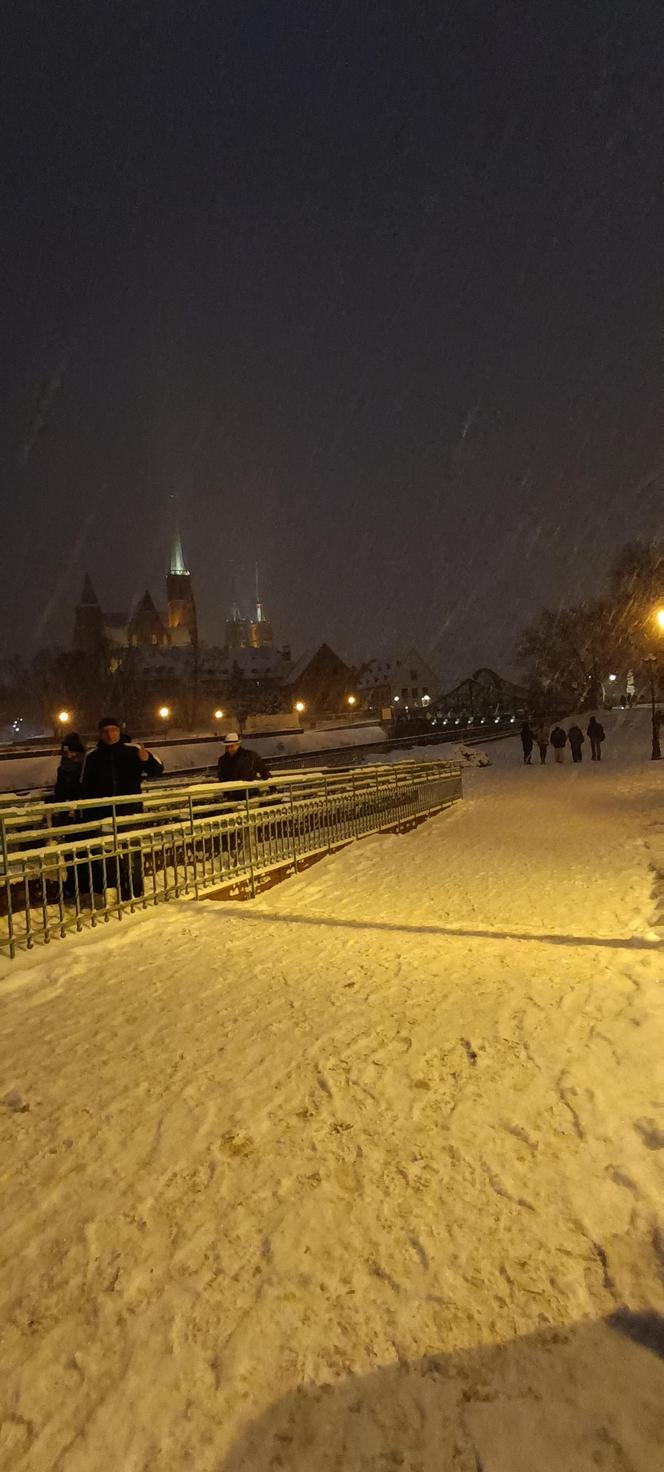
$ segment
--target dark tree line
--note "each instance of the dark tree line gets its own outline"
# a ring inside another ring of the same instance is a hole
[[[546,608],[521,637],[517,646],[517,657],[527,671],[530,688],[541,693],[542,704],[550,708],[594,707],[601,703],[601,685],[610,672],[623,673],[632,669],[637,683],[645,684],[645,660],[664,643],[664,637],[657,627],[655,612],[664,605],[664,542],[645,543],[635,542],[624,547],[610,568],[605,596],[555,611]]]

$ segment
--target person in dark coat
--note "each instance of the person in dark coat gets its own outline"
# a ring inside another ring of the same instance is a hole
[[[162,776],[163,763],[141,744],[132,745],[123,743],[120,723],[113,717],[104,717],[99,723],[99,740],[96,748],[88,754],[84,764],[79,796],[85,799],[122,797],[140,794],[143,776],[154,778]],[[126,899],[143,893],[143,882],[140,852],[132,855],[131,876],[127,859],[122,857],[119,864],[121,897]],[[96,861],[93,865],[93,886],[96,892],[102,892],[107,886],[106,861]],[[85,821],[99,821],[113,815],[113,805],[103,804],[96,808],[84,810]],[[117,817],[142,812],[141,800],[135,803],[123,804],[117,808]],[[111,883],[115,866],[111,860]]]
[[[567,740],[567,736],[565,731],[560,725],[556,725],[552,730],[550,739],[554,754],[555,761],[560,764],[564,762],[564,750]]]
[[[590,719],[587,729],[587,734],[590,740],[591,746],[591,756],[593,761],[601,761],[601,745],[605,738],[605,732],[603,727],[593,714]]]
[[[65,737],[62,743],[60,762],[57,771],[52,801],[59,803],[74,803],[79,796],[82,772],[85,758],[85,747],[78,733],[72,732]],[[66,820],[64,813],[61,819]]]
[[[217,766],[217,781],[226,782],[269,780],[270,774],[268,767],[256,752],[242,746],[238,733],[232,731],[225,736],[225,751],[219,758]]]
[[[524,764],[531,764],[532,760],[532,751],[534,743],[534,736],[528,722],[523,722],[520,732],[520,736],[523,750],[523,756]]]
[[[582,761],[582,745],[585,739],[583,733],[578,725],[574,724],[570,729],[568,733],[568,737],[572,752],[572,758],[573,762],[577,763]]]
[[[540,764],[546,764],[549,741],[549,734],[548,727],[541,721],[536,728],[535,733],[535,740],[539,750]]]
[[[70,827],[76,820],[75,804],[80,795],[81,778],[85,756],[85,747],[78,733],[72,731],[62,740],[61,757],[57,771],[53,793],[50,801],[56,804],[62,803],[69,806],[54,813],[53,824],[56,828]],[[67,864],[63,893],[64,898],[68,900],[75,897],[74,864]]]

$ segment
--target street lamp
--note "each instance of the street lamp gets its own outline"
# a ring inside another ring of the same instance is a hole
[[[661,750],[659,736],[660,723],[656,707],[655,678],[657,666],[657,657],[654,653],[647,657],[645,662],[648,668],[650,680],[652,733],[652,750],[651,754],[652,760],[661,760]],[[654,622],[658,632],[664,633],[664,606],[660,605],[654,610]]]
[[[304,701],[298,700],[295,704],[295,711],[300,714],[304,712],[305,708]]]
[[[218,722],[222,720],[224,716],[224,710],[217,708],[213,713],[213,719]]]
[[[356,705],[357,701],[355,696],[351,694],[347,697],[347,701],[348,705],[352,707]]]
[[[57,718],[59,730],[59,740],[63,739],[65,727],[71,724],[72,714],[69,710],[62,708],[57,714]]]
[[[166,722],[169,718],[171,714],[170,708],[166,705],[161,705],[158,710],[158,714],[162,721]]]

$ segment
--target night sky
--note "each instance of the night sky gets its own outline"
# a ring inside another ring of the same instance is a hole
[[[0,621],[5,651],[70,640],[72,607],[87,569],[106,608],[123,608],[148,585],[161,603],[174,494],[206,641],[220,642],[234,584],[246,604],[257,559],[278,642],[290,640],[295,654],[325,638],[346,657],[388,654],[416,642],[450,682],[484,662],[512,670],[514,637],[542,606],[599,592],[608,560],[625,540],[662,532],[663,480],[664,5],[658,0],[616,4],[609,0],[422,0],[264,0],[5,1],[1,101],[6,167],[2,174],[0,463],[4,504]]]

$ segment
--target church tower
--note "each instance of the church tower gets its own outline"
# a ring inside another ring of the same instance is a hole
[[[105,642],[105,631],[104,616],[89,576],[86,573],[80,600],[75,609],[73,646],[74,651],[90,654],[100,654],[103,650]]]
[[[255,608],[255,616],[253,620],[248,621],[248,641],[251,647],[258,648],[272,647],[273,642],[273,634],[271,622],[266,615],[260,594],[258,565],[255,567],[255,591],[256,595]]]
[[[170,565],[166,580],[167,600],[167,622],[170,642],[175,645],[195,643],[197,631],[196,611],[190,575],[185,563],[179,528],[175,525],[171,548]]]

